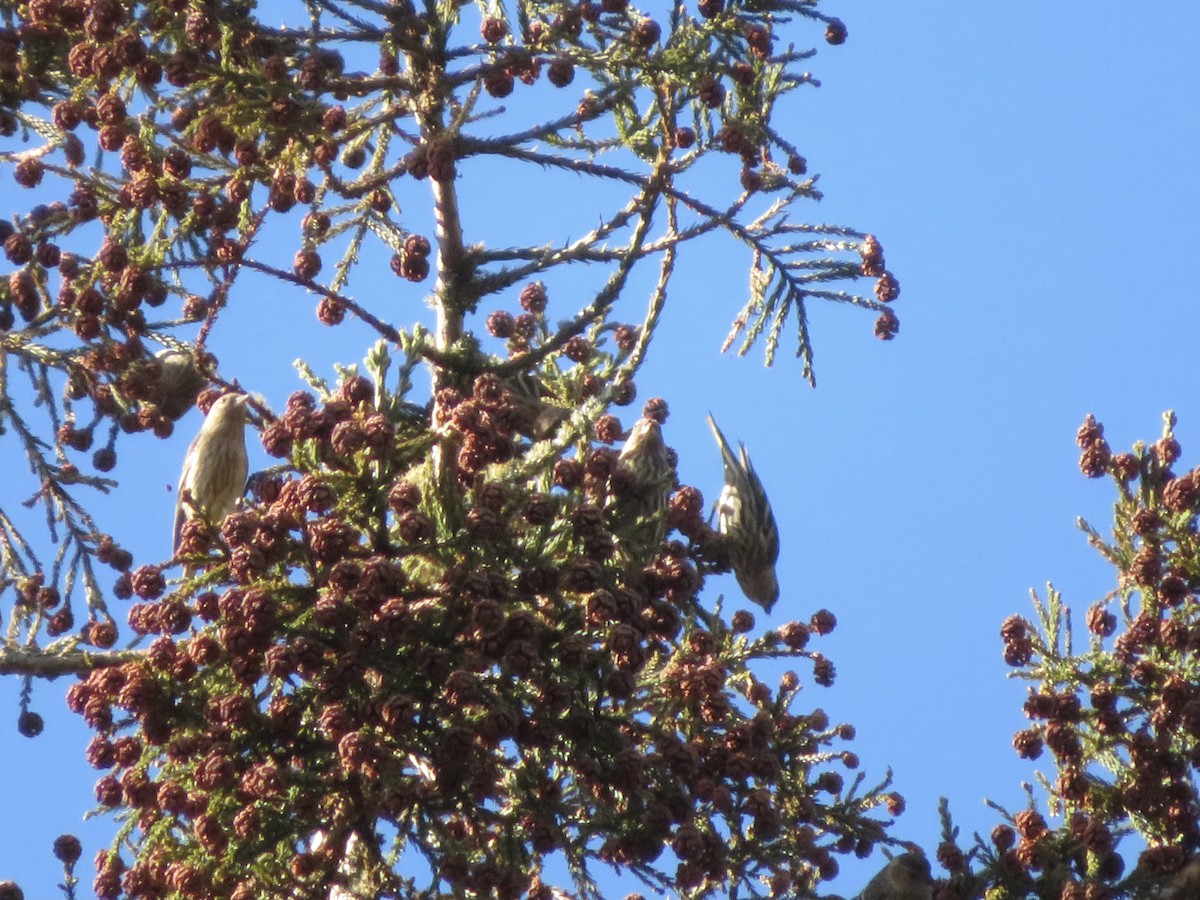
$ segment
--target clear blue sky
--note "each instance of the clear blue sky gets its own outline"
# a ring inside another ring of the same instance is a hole
[[[789,100],[790,128],[827,198],[797,210],[798,219],[848,225],[877,234],[901,286],[899,339],[886,346],[871,336],[872,317],[847,307],[810,309],[819,388],[808,389],[786,343],[772,371],[753,353],[744,360],[717,356],[731,317],[744,300],[747,260],[728,243],[685,254],[679,281],[639,382],[640,397],[664,396],[672,406],[665,436],[681,453],[681,478],[715,497],[721,472],[703,417],[711,409],[728,435],[745,440],[773,500],[783,539],[780,601],[773,624],[831,609],[840,626],[815,645],[838,666],[834,688],[806,688],[807,702],[857,726],[855,749],[872,778],[891,766],[909,807],[894,833],[935,849],[937,797],[947,794],[963,831],[989,830],[995,820],[982,798],[1019,807],[1031,769],[1010,750],[1025,686],[1007,680],[997,631],[1006,615],[1031,612],[1027,591],[1052,580],[1078,614],[1113,586],[1113,575],[1073,526],[1079,514],[1105,529],[1112,489],[1078,475],[1074,432],[1088,411],[1100,418],[1115,449],[1158,436],[1163,409],[1176,409],[1185,465],[1200,462],[1200,59],[1200,7],[1187,3],[973,4],[914,2],[822,6],[848,23],[849,41],[827,48],[814,28],[796,30],[797,44],[821,43],[810,70],[824,83]],[[30,742],[9,729],[0,742],[4,786],[0,878],[17,878],[30,897],[49,896],[56,877],[50,846],[56,834],[74,830],[85,842],[84,882],[110,822],[80,826],[95,777],[81,759],[89,735],[76,718],[58,712],[63,685],[39,685],[34,706],[49,719],[46,735]],[[232,373],[252,352],[259,383],[242,382],[279,405],[296,384],[289,365],[312,334],[324,336],[312,358],[319,371],[360,358],[361,331],[333,340],[313,326],[310,302],[258,296],[261,311],[287,311],[295,326],[216,345]],[[166,557],[178,462],[201,417],[194,412],[169,442],[141,441],[117,474],[138,484],[146,502],[123,508],[139,561]],[[837,890],[852,896],[879,863],[846,866]],[[15,721],[18,682],[0,681],[2,718]],[[709,591],[738,595],[732,577],[711,580]],[[539,214],[526,193],[522,218]],[[379,290],[399,291],[388,273]]]

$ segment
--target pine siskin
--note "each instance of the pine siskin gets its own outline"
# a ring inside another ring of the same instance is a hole
[[[729,538],[732,567],[739,585],[748,599],[761,605],[768,613],[778,598],[779,590],[775,569],[780,549],[778,530],[769,500],[753,467],[744,444],[739,443],[740,457],[736,457],[710,413],[708,421],[721,450],[724,467],[725,484],[716,505],[719,532]]]
[[[884,868],[874,876],[859,896],[857,900],[930,900],[932,893],[932,880],[930,862],[922,855],[912,852],[906,852],[890,860]]]
[[[187,451],[178,487],[172,546],[178,551],[181,532],[185,522],[200,515],[215,529],[232,509],[243,492],[248,472],[248,463],[244,434],[246,420],[245,405],[248,399],[245,395],[225,394],[213,404],[199,432]]]
[[[548,439],[554,435],[560,425],[570,417],[570,410],[546,402],[547,393],[537,378],[530,373],[518,373],[505,379],[505,385],[517,402],[519,410],[518,432],[535,441]]]
[[[663,441],[660,424],[654,419],[643,416],[633,427],[617,459],[634,472],[635,482],[628,507],[638,516],[650,515],[665,508],[674,480],[674,469],[668,449]]]
[[[194,356],[185,350],[170,348],[165,348],[157,353],[156,357],[160,364],[158,383],[161,394],[159,406],[164,415],[173,421],[177,420],[190,410],[206,381],[197,368]]]

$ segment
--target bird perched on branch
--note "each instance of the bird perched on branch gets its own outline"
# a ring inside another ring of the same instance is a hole
[[[618,457],[619,462],[630,468],[634,477],[633,489],[621,506],[637,518],[649,517],[665,509],[675,478],[675,472],[670,452],[663,439],[660,424],[656,419],[644,416],[634,424]],[[660,516],[655,525],[652,544],[660,543],[665,533],[665,520]]]
[[[769,612],[778,598],[779,590],[775,569],[780,549],[778,529],[769,501],[744,445],[739,441],[739,457],[735,455],[710,413],[708,422],[719,445],[723,459],[725,483],[716,505],[719,532],[729,539],[732,566],[739,585],[746,596]]]
[[[205,381],[197,366],[195,357],[188,351],[175,348],[165,348],[155,354],[160,366],[158,381],[161,397],[159,404],[161,410],[171,421],[176,421],[192,408]]]
[[[872,878],[856,900],[931,900],[933,880],[929,861],[922,855],[912,852],[906,852],[891,859],[883,869]]]
[[[560,425],[570,417],[570,410],[547,402],[548,393],[537,377],[529,373],[518,373],[505,379],[505,385],[517,402],[519,409],[518,432],[535,441],[552,437]]]
[[[248,461],[244,436],[246,395],[225,394],[213,404],[200,430],[187,451],[178,487],[172,547],[178,552],[182,527],[187,520],[200,517],[215,529],[232,509],[243,492],[248,472]]]

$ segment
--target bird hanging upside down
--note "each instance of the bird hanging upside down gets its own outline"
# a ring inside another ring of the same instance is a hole
[[[719,445],[723,459],[725,483],[716,505],[719,532],[729,539],[732,568],[738,583],[747,598],[758,604],[768,613],[780,595],[775,566],[780,550],[778,529],[769,500],[744,445],[739,441],[739,457],[735,455],[710,413],[708,422]]]

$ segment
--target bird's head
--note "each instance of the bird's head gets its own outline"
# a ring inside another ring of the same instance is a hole
[[[778,599],[780,591],[775,571],[773,564],[746,572],[734,571],[739,584],[746,597],[761,606],[768,614]]]
[[[231,425],[242,424],[246,421],[246,406],[249,399],[248,395],[228,393],[222,396],[215,401],[209,410],[207,418],[215,422],[227,423]]]
[[[918,884],[929,884],[932,880],[932,875],[930,863],[926,857],[920,854],[912,852],[906,852],[894,858],[892,862],[893,871],[895,877],[905,883]]]

